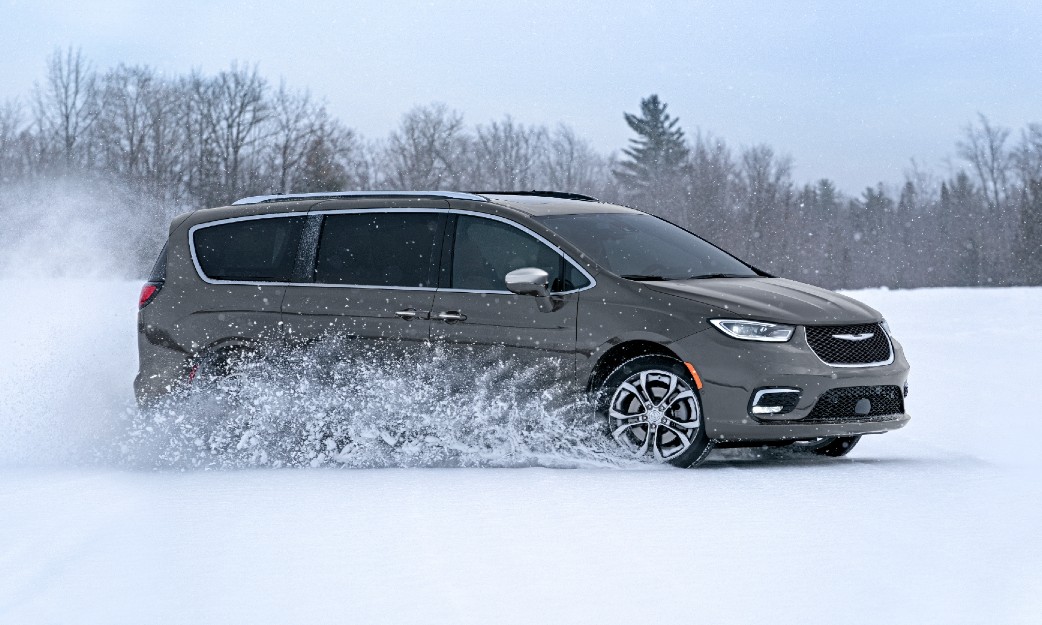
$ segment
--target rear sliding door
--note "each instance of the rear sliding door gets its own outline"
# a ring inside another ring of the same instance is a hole
[[[316,232],[313,270],[299,283],[289,288],[282,302],[282,319],[291,342],[311,342],[325,338],[343,341],[346,348],[355,353],[412,351],[429,340],[430,323],[429,316],[435,293],[438,255],[446,217],[443,211],[411,209],[363,209],[311,214]]]

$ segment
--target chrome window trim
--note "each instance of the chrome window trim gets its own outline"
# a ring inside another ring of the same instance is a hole
[[[801,394],[803,390],[790,387],[778,387],[776,388],[765,388],[757,391],[753,396],[751,404],[752,406],[756,406],[763,395],[769,394],[792,393],[796,393]]]
[[[196,231],[210,227],[242,221],[291,217],[307,217],[309,213],[305,211],[257,215],[249,215],[229,218],[197,224],[188,229],[188,240],[191,257],[198,276],[206,283],[218,285],[223,284],[261,286],[289,286],[295,283],[290,282],[218,280],[208,277],[202,269],[198,257],[194,237]]]
[[[232,204],[232,206],[258,204],[274,200],[319,199],[354,198],[368,197],[417,198],[441,197],[449,199],[458,199],[487,202],[488,198],[470,193],[446,191],[347,191],[345,192],[323,192],[252,196],[239,199]]]
[[[554,293],[551,295],[563,295],[576,293],[593,288],[597,283],[595,277],[558,246],[532,230],[507,218],[481,212],[456,209],[432,208],[418,208],[373,208],[302,211],[273,214],[239,216],[194,225],[189,230],[188,235],[191,257],[198,276],[206,283],[220,285],[277,286],[371,289],[414,291],[435,291],[457,293],[492,294],[517,295],[508,290],[479,290],[427,287],[392,286],[287,282],[216,280],[208,277],[202,269],[196,251],[194,237],[196,231],[204,228],[241,221],[286,217],[317,215],[372,213],[430,213],[466,215],[489,219],[505,223],[522,231],[539,241],[561,256],[583,275],[589,281],[588,285],[578,289]]]
[[[489,219],[507,224],[524,232],[542,243],[561,256],[588,280],[589,284],[581,288],[550,294],[553,295],[562,295],[576,293],[595,287],[597,283],[594,277],[568,254],[558,246],[532,230],[510,219],[487,213],[458,209],[447,209],[446,212],[450,214],[465,215]],[[450,289],[438,289],[444,292],[472,293],[485,294],[515,294],[508,290],[482,290]]]
[[[890,355],[889,359],[872,363],[858,364],[835,364],[824,361],[814,350],[810,345],[806,335],[806,328],[804,325],[804,334],[803,339],[811,353],[821,362],[827,366],[839,368],[868,368],[886,366],[891,364],[896,360],[896,355],[892,339],[888,333],[884,331],[883,332],[887,339],[890,350]],[[874,322],[881,327],[881,322]]]

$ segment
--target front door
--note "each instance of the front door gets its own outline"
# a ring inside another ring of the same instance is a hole
[[[368,359],[383,356],[412,356],[429,342],[429,315],[434,298],[438,258],[446,217],[443,212],[411,209],[365,209],[333,212],[323,214],[311,283],[290,287],[283,301],[283,320],[291,342],[299,344],[331,338],[353,355]]]
[[[461,214],[453,216],[454,229],[447,238],[447,248],[443,256],[443,278],[431,311],[431,336],[434,344],[474,371],[481,372],[491,366],[536,367],[560,380],[570,379],[574,376],[578,290],[590,282],[569,261],[532,233],[506,220],[471,214]],[[550,277],[552,295],[549,299],[515,294],[506,289],[505,274],[522,267],[534,267],[546,270]]]

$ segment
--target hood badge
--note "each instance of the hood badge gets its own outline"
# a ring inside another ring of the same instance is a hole
[[[836,334],[832,335],[833,338],[842,340],[853,341],[863,341],[871,338],[876,334],[873,332],[865,332],[867,333],[855,334]]]

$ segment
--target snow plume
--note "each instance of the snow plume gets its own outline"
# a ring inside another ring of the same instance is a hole
[[[553,382],[564,363],[551,357],[522,366],[500,357],[488,367],[467,366],[455,353],[423,347],[408,353],[397,348],[349,355],[342,342],[328,342],[303,350],[270,354],[239,366],[237,375],[212,381],[198,380],[189,387],[130,417],[114,451],[117,462],[145,468],[196,468],[287,467],[335,465],[352,467],[455,466],[574,466],[638,464],[617,456],[602,423],[594,417],[592,406]]]
[[[139,278],[145,275],[157,255],[172,217],[185,210],[172,203],[165,204],[117,183],[62,177],[8,185],[0,188],[0,278]]]

